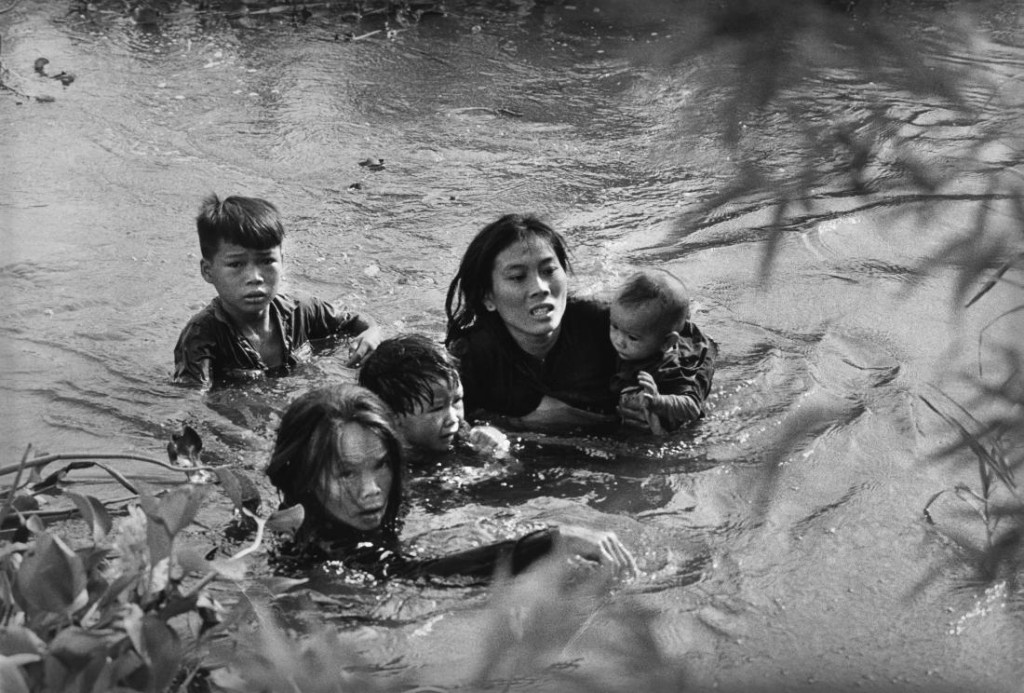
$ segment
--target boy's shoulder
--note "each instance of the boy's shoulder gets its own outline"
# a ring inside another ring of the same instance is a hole
[[[230,327],[230,322],[227,318],[220,303],[220,299],[216,296],[206,305],[190,317],[186,323],[181,333],[182,338],[189,334],[194,334],[211,328],[220,324]]]

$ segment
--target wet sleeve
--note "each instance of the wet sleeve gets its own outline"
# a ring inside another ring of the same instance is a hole
[[[717,344],[694,328],[695,337],[684,344],[681,349],[682,355],[678,364],[666,373],[659,373],[660,377],[656,377],[660,394],[652,399],[651,410],[659,416],[667,429],[673,429],[703,416],[705,412],[705,401],[710,393],[718,353]]]
[[[354,336],[360,334],[375,324],[373,319],[358,312],[346,311],[334,303],[314,298],[302,302],[302,308],[306,315],[307,339],[321,339],[335,335]]]
[[[658,415],[666,429],[671,430],[691,421],[695,421],[704,414],[703,399],[699,399],[695,394],[689,393],[678,395],[658,395],[653,398],[651,404],[651,410]]]
[[[174,381],[180,383],[195,383],[207,385],[212,381],[212,368],[217,348],[215,339],[199,323],[190,323],[183,330],[174,349]]]
[[[544,529],[529,533],[518,539],[508,540],[463,551],[439,558],[431,559],[421,562],[416,569],[417,574],[441,577],[462,576],[489,580],[500,566],[508,566],[513,575],[518,574],[532,565],[535,561],[549,553],[554,544],[554,530]]]

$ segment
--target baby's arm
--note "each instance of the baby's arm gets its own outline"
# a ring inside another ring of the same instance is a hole
[[[679,394],[660,394],[653,377],[647,371],[639,371],[638,379],[649,415],[648,422],[651,427],[652,432],[660,434],[674,429],[685,423],[698,419],[702,412],[700,404],[693,395],[687,393]]]

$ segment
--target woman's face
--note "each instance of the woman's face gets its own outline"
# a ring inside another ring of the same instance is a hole
[[[379,528],[383,523],[393,480],[393,474],[385,445],[372,431],[357,423],[345,423],[341,430],[340,456],[329,478],[322,483],[317,496],[324,509],[337,520],[356,529],[367,531]]]
[[[535,353],[537,345],[542,345],[556,335],[565,311],[567,295],[567,276],[551,245],[544,240],[534,238],[516,242],[496,255],[491,275],[492,287],[484,296],[484,307],[490,311],[496,311],[517,343],[529,353]]]

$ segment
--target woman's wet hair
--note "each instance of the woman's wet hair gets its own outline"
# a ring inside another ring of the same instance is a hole
[[[271,203],[259,198],[231,196],[222,200],[214,193],[203,199],[196,221],[202,256],[208,260],[212,259],[224,241],[253,250],[268,250],[279,246],[283,243],[285,232],[278,209]]]
[[[448,289],[445,305],[447,320],[446,344],[450,344],[476,322],[484,319],[489,314],[484,305],[484,297],[492,288],[492,273],[497,256],[507,248],[520,241],[542,240],[550,245],[565,272],[571,272],[567,246],[561,235],[537,217],[528,215],[508,214],[489,224],[479,231],[466,249],[458,270]]]
[[[459,383],[458,361],[439,343],[422,334],[408,333],[384,340],[362,363],[359,374],[359,384],[373,391],[398,415],[413,414],[419,406],[431,407],[435,384],[440,383],[453,392]]]
[[[266,472],[271,482],[281,492],[283,508],[301,503],[306,513],[304,527],[309,524],[329,522],[317,492],[337,469],[341,456],[341,444],[345,425],[352,423],[363,427],[375,435],[384,446],[393,477],[382,529],[394,530],[402,500],[402,449],[391,411],[379,397],[364,387],[346,383],[314,389],[300,396],[290,404],[282,417],[274,449]]]

